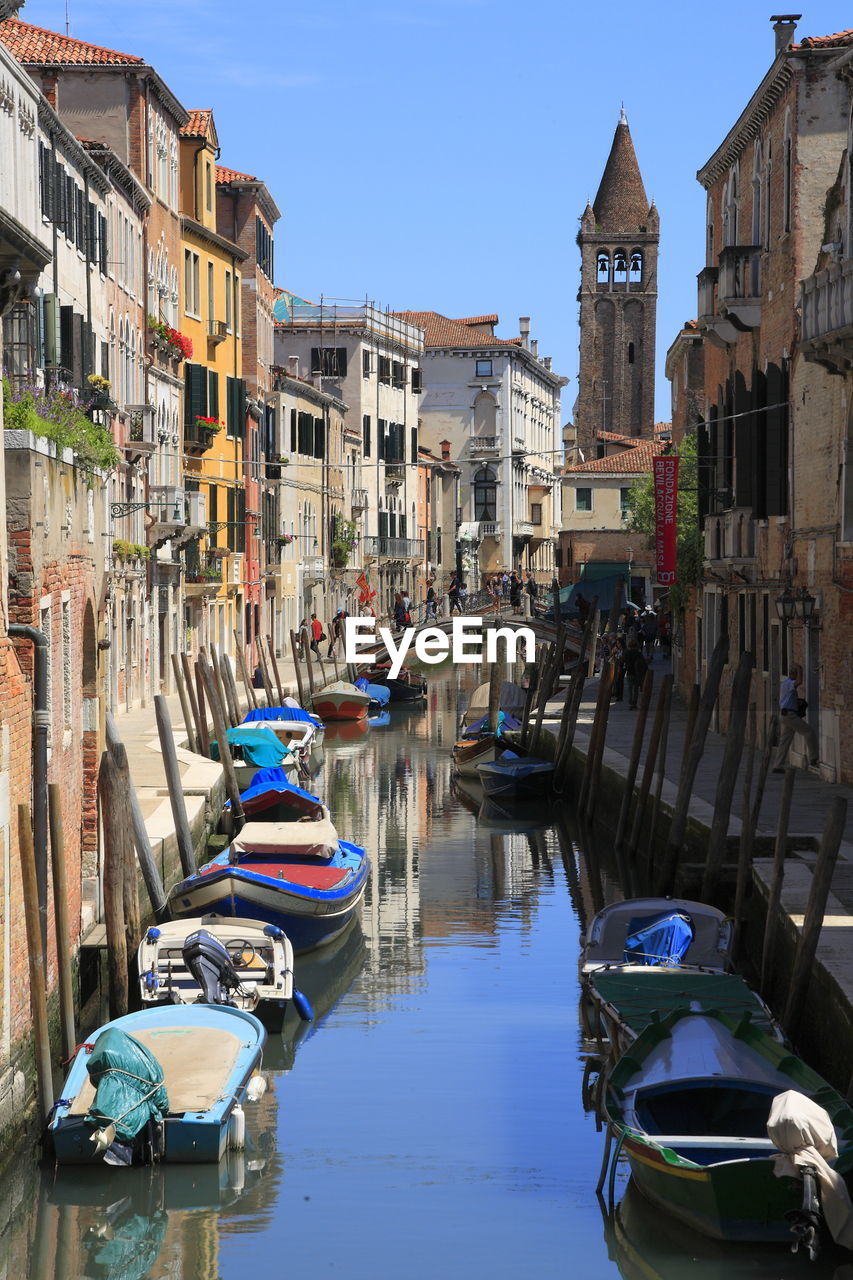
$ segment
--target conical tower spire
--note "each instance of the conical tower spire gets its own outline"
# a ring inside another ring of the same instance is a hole
[[[616,129],[611,149],[593,206],[597,227],[604,232],[628,232],[637,230],[646,224],[649,206],[626,116],[623,107]]]

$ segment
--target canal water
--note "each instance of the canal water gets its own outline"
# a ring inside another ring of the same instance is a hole
[[[425,706],[391,708],[389,724],[367,728],[351,725],[329,729],[315,787],[327,797],[340,832],[370,849],[375,868],[360,922],[333,946],[297,962],[297,983],[310,997],[318,1017],[309,1028],[290,1018],[266,1051],[269,1091],[248,1113],[253,1148],[220,1166],[121,1171],[63,1170],[21,1159],[0,1184],[0,1280],[86,1277],[239,1280],[253,1274],[354,1280],[477,1280],[481,1277],[631,1277],[853,1280],[853,1267],[827,1256],[813,1266],[785,1249],[721,1249],[677,1228],[632,1193],[620,1168],[616,1185],[617,1213],[609,1215],[594,1195],[604,1139],[580,1103],[585,1051],[578,1020],[577,943],[582,922],[612,890],[607,874],[595,873],[572,828],[572,815],[540,808],[509,820],[451,782],[449,749],[470,687],[447,671],[431,679]]]

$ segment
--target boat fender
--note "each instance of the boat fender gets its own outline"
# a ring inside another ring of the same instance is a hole
[[[227,1147],[232,1150],[242,1150],[245,1145],[245,1113],[239,1103],[234,1106],[229,1121]]]
[[[255,1074],[250,1080],[246,1090],[246,1100],[253,1103],[259,1101],[263,1096],[267,1089],[267,1080],[262,1074]]]
[[[277,926],[268,924],[264,926],[264,935],[273,939],[279,939],[284,936],[283,931]]]
[[[149,942],[155,942],[161,935],[160,928],[152,927],[147,930],[146,939]]]
[[[292,997],[294,1005],[301,1020],[306,1022],[313,1021],[314,1015],[312,1007],[305,994],[298,989],[294,987],[292,993]]]

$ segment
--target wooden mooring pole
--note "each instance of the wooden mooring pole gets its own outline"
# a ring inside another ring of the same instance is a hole
[[[578,813],[586,813],[586,804],[594,769],[598,741],[609,710],[611,683],[611,664],[607,663],[601,669],[596,707],[591,732],[588,741],[583,774],[577,802]]]
[[[763,994],[768,992],[778,921],[778,914],[784,877],[784,863],[787,851],[788,830],[792,798],[796,774],[796,769],[792,766],[786,769],[777,823],[777,828],[763,942],[760,976],[760,988]]]
[[[810,982],[835,866],[844,831],[847,812],[847,799],[839,796],[834,799],[819,847],[801,934],[798,942],[783,1023],[789,1036],[796,1042]]]
[[[151,906],[157,920],[161,922],[169,916],[168,904],[160,874],[153,854],[136,792],[131,780],[128,769],[126,781],[131,824],[138,862],[142,873]],[[122,746],[112,713],[106,712],[106,742],[115,759],[117,747]],[[123,781],[123,772],[119,770],[120,777]]]
[[[173,652],[171,658],[175,682],[181,706],[185,731],[187,735],[187,745],[189,750],[197,754],[197,746],[194,722],[179,655]]]
[[[242,644],[236,629],[232,632],[234,639],[236,656],[240,668],[242,680],[246,691],[247,709],[257,709],[257,700],[245,657]]]
[[[197,658],[195,671],[196,689],[199,717],[202,753],[209,758],[210,754],[210,738],[208,726],[204,685],[198,660]]]
[[[622,796],[614,843],[615,848],[619,851],[623,848],[641,753],[649,707],[653,691],[654,677],[652,670],[648,669],[644,678],[638,710],[628,770]]]
[[[49,783],[48,788],[49,828],[58,971],[58,979],[64,1058],[68,1058],[73,1054],[76,1043],[71,961],[70,936],[68,917],[68,900],[61,795],[61,789],[57,783]]]
[[[725,857],[734,791],[743,751],[754,660],[751,652],[745,650],[740,656],[731,689],[729,720],[725,737],[724,753],[717,785],[714,810],[706,854],[701,893],[702,902],[712,903],[717,895]]]
[[[278,706],[284,705],[284,698],[285,696],[275,655],[272,639],[271,635],[265,635],[265,641],[268,657],[275,683],[278,696]]]
[[[189,656],[183,651],[180,656],[186,691],[193,721],[195,746],[193,750],[198,754],[202,755],[206,754],[204,747],[204,737],[200,720],[199,709]]]
[[[594,813],[602,768],[609,716],[612,703],[611,698],[617,665],[612,660],[607,663],[606,673],[602,671],[602,679],[605,685],[605,690],[601,712],[601,720],[596,737],[592,764],[589,776],[588,791],[585,812],[586,820],[591,821]]]
[[[227,737],[227,729],[224,712],[218,699],[211,670],[204,654],[199,654],[198,665],[211,708],[215,734],[224,775],[226,793],[230,801],[235,833],[239,832],[245,820],[230,747]]]
[[[46,1121],[53,1102],[53,1088],[47,1002],[46,967],[41,928],[35,851],[30,806],[26,804],[19,804],[17,809],[19,846],[30,980],[30,993],[35,1043],[38,1087],[42,1122]]]
[[[291,629],[290,634],[290,640],[296,680],[300,705],[303,709],[307,709],[305,688],[303,682],[303,675],[300,664],[298,639],[295,633]]]
[[[107,938],[107,965],[110,1013],[111,1019],[128,1013],[128,965],[124,887],[126,860],[123,844],[128,834],[118,768],[112,752],[108,750],[102,753],[99,775],[100,805],[104,836],[103,882],[104,902],[104,916]]]
[[[172,811],[180,860],[184,876],[193,875],[196,869],[193,843],[187,816],[185,800],[167,700],[163,695],[154,695],[155,715],[163,759],[170,804]]]
[[[695,725],[689,749],[686,754],[671,822],[668,840],[657,882],[657,893],[667,895],[672,893],[685,835],[689,806],[696,774],[704,751],[707,734],[717,697],[721,678],[728,656],[728,635],[724,632],[718,640],[710,659],[705,687],[699,700]]]

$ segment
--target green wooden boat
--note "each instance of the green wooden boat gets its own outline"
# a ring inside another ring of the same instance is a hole
[[[781,1241],[789,1236],[785,1213],[801,1208],[803,1184],[797,1179],[775,1177],[773,1156],[778,1152],[767,1135],[767,1120],[774,1096],[792,1089],[808,1096],[827,1112],[836,1130],[839,1154],[835,1167],[844,1176],[853,1168],[853,1110],[831,1086],[782,1044],[768,1036],[747,1017],[679,1009],[646,1026],[614,1068],[605,1089],[605,1114],[610,1130],[627,1156],[636,1185],[647,1199],[693,1229],[715,1239],[737,1241]]]

